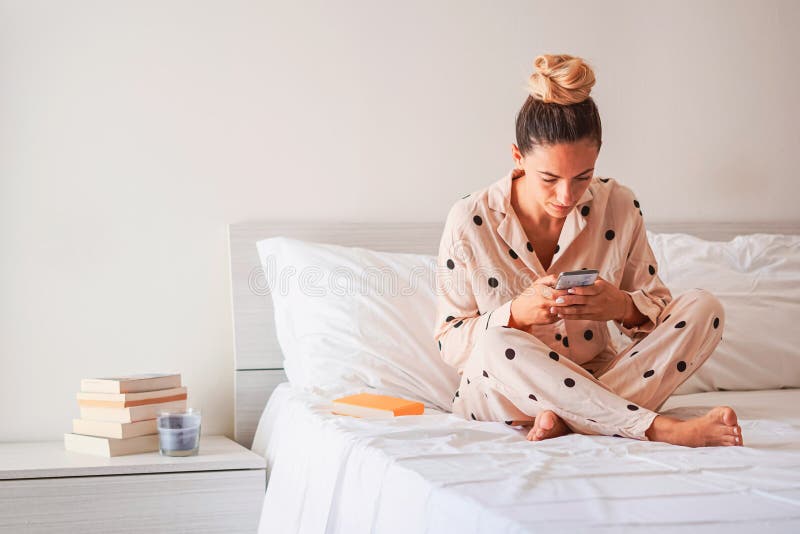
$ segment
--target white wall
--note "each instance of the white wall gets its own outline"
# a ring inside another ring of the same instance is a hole
[[[376,221],[442,220],[455,199],[500,177],[509,168],[514,116],[526,97],[524,86],[535,56],[542,52],[579,54],[593,63],[599,80],[594,92],[604,123],[604,144],[596,174],[616,177],[636,190],[647,220],[797,220],[800,83],[800,3],[789,1],[626,1],[519,2],[349,1],[337,2],[0,0],[0,440],[59,439],[78,412],[74,396],[83,377],[162,369],[181,370],[193,403],[205,409],[204,433],[232,433],[232,336],[225,224],[250,218]]]

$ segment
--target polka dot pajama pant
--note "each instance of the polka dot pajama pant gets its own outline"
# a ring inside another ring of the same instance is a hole
[[[502,421],[510,425],[530,425],[538,413],[548,409],[556,413],[573,432],[592,435],[609,435],[647,440],[645,433],[665,400],[706,361],[720,342],[724,325],[724,311],[718,299],[705,289],[693,289],[674,298],[662,312],[655,327],[648,335],[633,342],[593,374],[568,358],[568,348],[554,342],[559,351],[527,332],[504,326],[487,327],[474,345],[453,400],[453,413],[468,419],[483,421]]]

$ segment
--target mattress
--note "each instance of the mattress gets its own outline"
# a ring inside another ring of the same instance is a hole
[[[448,413],[427,409],[424,415],[381,420],[369,420],[331,414],[328,399],[294,388],[288,382],[278,385],[262,415],[252,449],[267,458],[268,480],[259,533],[355,533],[593,532],[693,532],[800,532],[800,389],[735,392],[725,391],[672,396],[659,412],[684,419],[700,415],[715,405],[730,405],[737,411],[745,446],[693,448],[624,438],[572,434],[540,442],[526,441],[526,431],[499,423],[468,421]]]

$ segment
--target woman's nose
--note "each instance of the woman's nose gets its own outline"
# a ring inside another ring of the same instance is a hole
[[[558,191],[557,196],[558,201],[561,205],[570,206],[574,203],[575,196],[573,190],[568,187],[564,187],[562,190]]]

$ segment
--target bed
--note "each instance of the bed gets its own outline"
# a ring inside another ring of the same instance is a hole
[[[736,408],[746,446],[693,448],[604,436],[569,435],[536,443],[525,441],[525,431],[499,423],[467,421],[452,415],[438,402],[426,402],[425,415],[379,421],[331,415],[332,394],[288,382],[271,299],[265,294],[256,242],[271,236],[289,236],[296,239],[397,252],[435,254],[441,228],[438,224],[283,223],[266,221],[241,223],[229,227],[236,355],[235,439],[267,458],[268,480],[259,532],[673,532],[752,532],[763,528],[776,532],[800,532],[800,388],[783,386],[796,382],[792,347],[781,362],[776,387],[747,391],[721,391],[725,376],[717,383],[697,381],[678,389],[659,412],[684,419],[703,414],[710,407],[722,404]],[[747,234],[799,234],[797,225],[650,224],[647,229],[664,235],[682,233],[720,241]],[[717,390],[692,392],[692,388]]]

